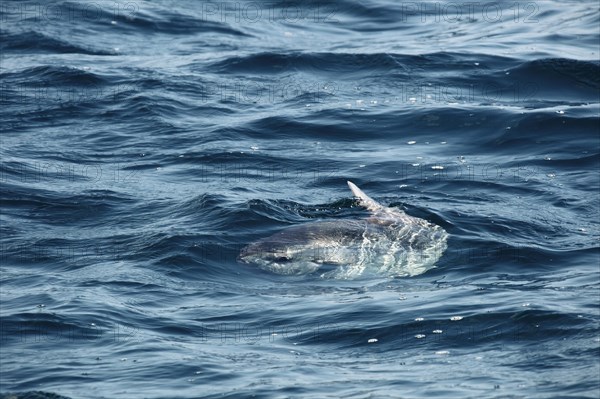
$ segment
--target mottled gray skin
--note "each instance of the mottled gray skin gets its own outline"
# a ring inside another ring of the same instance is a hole
[[[400,210],[383,207],[371,199],[350,182],[348,183],[355,195],[360,199],[360,203],[372,212],[372,216],[362,220],[343,220],[314,222],[291,227],[277,233],[270,237],[259,240],[242,249],[238,260],[278,274],[295,275],[311,273],[318,270],[324,277],[351,278],[369,272],[380,274],[400,276],[420,274],[432,267],[446,248],[447,233],[440,227],[421,219],[409,216]]]

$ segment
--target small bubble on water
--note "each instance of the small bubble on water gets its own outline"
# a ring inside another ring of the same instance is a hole
[[[449,319],[452,321],[459,321],[463,319],[463,317],[461,316],[453,316]]]
[[[415,321],[424,321],[424,318],[422,317],[419,317],[415,318]]]
[[[426,337],[426,335],[424,334],[416,334],[414,337],[418,339],[422,339]]]
[[[443,331],[439,329],[435,329],[437,330],[433,330],[432,333],[437,334],[442,334]]]

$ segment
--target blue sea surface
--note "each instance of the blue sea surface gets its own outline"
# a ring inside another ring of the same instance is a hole
[[[0,398],[531,398],[600,398],[600,7],[597,1],[394,1],[390,0],[276,1],[73,0],[0,2]],[[250,243],[301,223],[368,218],[345,184],[349,179],[379,202],[441,226],[449,233],[448,247],[433,269],[412,277],[373,275],[344,279],[323,278],[319,273],[297,276],[278,275],[237,261],[240,250]]]

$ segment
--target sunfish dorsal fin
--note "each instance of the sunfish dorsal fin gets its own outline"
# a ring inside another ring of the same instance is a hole
[[[354,184],[348,180],[347,182],[348,186],[356,197],[360,200],[360,204],[369,210],[374,213],[378,213],[386,211],[387,208],[378,203],[374,200],[368,196]]]
[[[354,184],[348,180],[347,183],[353,193],[359,200],[361,205],[373,213],[373,216],[369,220],[379,223],[386,223],[402,221],[404,223],[410,222],[411,218],[399,209],[393,209],[380,204],[368,196]]]

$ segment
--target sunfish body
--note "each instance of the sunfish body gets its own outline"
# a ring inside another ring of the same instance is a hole
[[[291,227],[277,233],[270,237],[259,240],[243,248],[238,258],[241,262],[255,265],[262,269],[279,274],[298,275],[318,272],[324,277],[343,278],[352,278],[367,273],[371,273],[392,276],[411,276],[423,273],[434,266],[447,247],[447,239],[448,235],[444,229],[425,220],[410,216],[400,210],[383,206],[366,195],[354,183],[348,182],[350,188],[361,204],[371,212],[371,216],[361,220],[344,220],[313,222]]]

